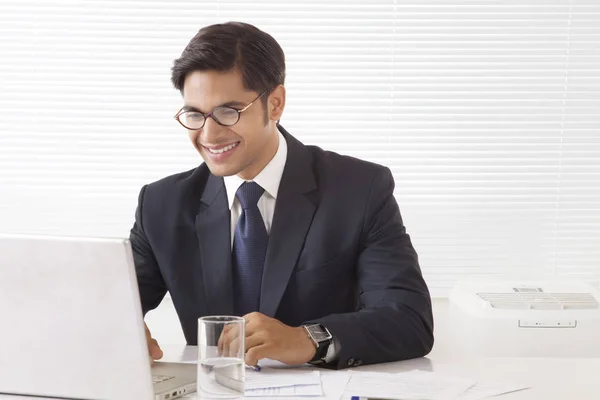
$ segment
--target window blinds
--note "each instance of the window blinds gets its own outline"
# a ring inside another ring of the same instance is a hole
[[[181,105],[180,95],[170,86],[170,66],[194,34],[204,25],[232,20],[248,21],[276,37],[286,53],[288,102],[281,124],[303,142],[386,165],[394,174],[397,198],[409,233],[419,254],[423,273],[434,295],[444,295],[456,280],[468,275],[518,274],[574,277],[597,283],[600,273],[600,3],[596,0],[412,1],[272,1],[56,1],[14,0],[0,2],[0,218],[2,231],[114,236],[128,236],[140,186],[165,176],[192,168],[202,162],[173,116]]]

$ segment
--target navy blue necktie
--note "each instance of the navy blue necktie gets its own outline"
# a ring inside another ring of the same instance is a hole
[[[242,205],[242,211],[235,230],[232,256],[235,314],[241,316],[259,309],[261,283],[268,241],[268,236],[262,216],[257,205],[259,199],[265,190],[254,182],[244,182],[239,188],[236,195]]]

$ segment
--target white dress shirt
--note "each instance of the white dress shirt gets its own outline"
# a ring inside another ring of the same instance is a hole
[[[253,180],[255,182],[265,190],[263,194],[259,199],[257,205],[265,223],[267,234],[270,234],[278,191],[287,158],[287,142],[279,130],[279,142],[277,152],[271,160]],[[238,189],[245,180],[236,175],[224,177],[224,181],[230,210],[231,210],[231,247],[233,247],[233,243],[235,231],[242,209],[240,202],[236,195]]]

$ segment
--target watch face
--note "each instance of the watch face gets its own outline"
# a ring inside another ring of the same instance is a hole
[[[318,342],[326,341],[331,339],[331,335],[328,332],[318,325],[316,325],[308,327],[313,338]]]

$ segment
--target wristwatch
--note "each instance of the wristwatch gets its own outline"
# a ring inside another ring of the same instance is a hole
[[[309,363],[318,364],[322,364],[326,363],[326,358],[328,350],[333,338],[330,332],[323,325],[317,324],[313,324],[309,325],[303,325],[309,337],[315,345],[316,349],[315,355]]]

